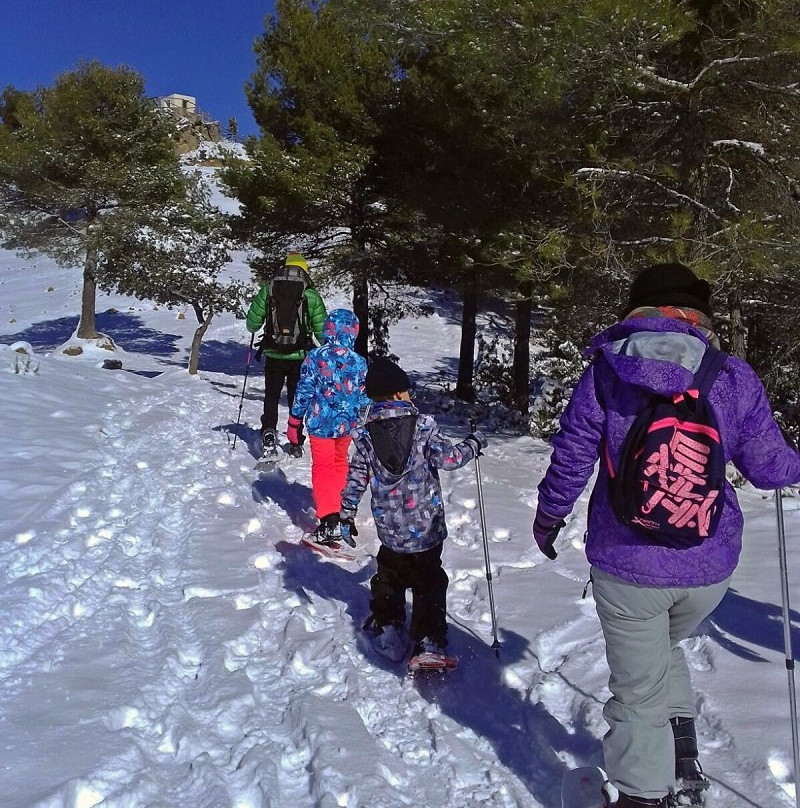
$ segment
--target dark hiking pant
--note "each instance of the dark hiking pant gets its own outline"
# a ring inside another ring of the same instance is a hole
[[[377,556],[378,571],[371,579],[371,611],[378,624],[396,621],[405,623],[406,588],[412,590],[412,613],[410,635],[413,641],[428,637],[444,644],[447,630],[446,617],[446,594],[449,580],[441,565],[442,543],[435,547],[418,553],[398,553],[384,546],[380,547]]]
[[[263,414],[261,418],[261,425],[262,433],[267,430],[276,431],[278,419],[278,405],[283,387],[286,386],[288,406],[291,411],[300,374],[302,360],[290,360],[265,357],[265,393]],[[302,425],[300,429],[300,442],[303,443]]]

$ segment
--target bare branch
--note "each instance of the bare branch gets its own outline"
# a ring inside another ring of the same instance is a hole
[[[650,80],[659,85],[686,92],[692,91],[700,81],[713,70],[732,65],[738,65],[756,62],[762,62],[774,58],[792,55],[787,52],[777,51],[761,56],[745,57],[739,56],[713,60],[701,69],[694,79],[688,82],[683,82],[658,75],[652,67],[636,65],[636,70],[641,76]]]
[[[667,195],[685,202],[693,207],[703,211],[718,221],[721,217],[712,209],[698,200],[666,186],[659,181],[646,175],[619,169],[587,168],[582,168],[575,172],[575,176],[601,176],[623,178],[629,178],[642,181],[657,187]]]

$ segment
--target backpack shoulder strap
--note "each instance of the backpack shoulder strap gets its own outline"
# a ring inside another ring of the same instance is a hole
[[[690,387],[697,390],[701,396],[706,397],[714,383],[722,368],[728,358],[728,353],[709,346],[704,354],[700,365],[694,376]]]

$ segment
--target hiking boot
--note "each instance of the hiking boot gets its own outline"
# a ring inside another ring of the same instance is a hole
[[[705,791],[710,787],[710,783],[704,774],[698,760],[698,749],[695,722],[692,717],[679,716],[671,718],[670,722],[674,737],[676,766],[675,771],[676,784],[674,792],[670,794],[670,806],[703,806],[705,802]]]
[[[262,440],[263,454],[274,454],[277,450],[277,445],[276,434],[274,430],[266,429],[262,431]]]
[[[396,662],[404,658],[408,645],[408,638],[403,621],[398,620],[385,623],[379,623],[374,616],[370,615],[363,628],[369,637],[376,652],[389,659]]]
[[[288,455],[294,458],[299,458],[303,456],[303,446],[299,444],[290,444],[286,450]]]
[[[446,654],[446,643],[438,638],[424,637],[416,642],[411,656],[431,655],[444,657]]]
[[[339,528],[339,517],[338,513],[333,513],[322,517],[318,526],[311,534],[312,539],[319,544],[328,545],[336,543],[341,539],[341,534]]]
[[[670,806],[705,806],[705,792],[710,786],[710,782],[704,774],[697,758],[684,758],[676,760],[676,783],[675,792],[670,795]]]
[[[262,452],[258,459],[257,466],[272,468],[279,461],[279,456],[274,431],[265,430],[262,434]]]

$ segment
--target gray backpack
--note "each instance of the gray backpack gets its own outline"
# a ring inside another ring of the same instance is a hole
[[[284,266],[274,273],[268,285],[267,311],[261,348],[288,354],[308,348],[310,344],[308,305],[305,292],[311,285],[311,280],[306,271],[296,266]]]

